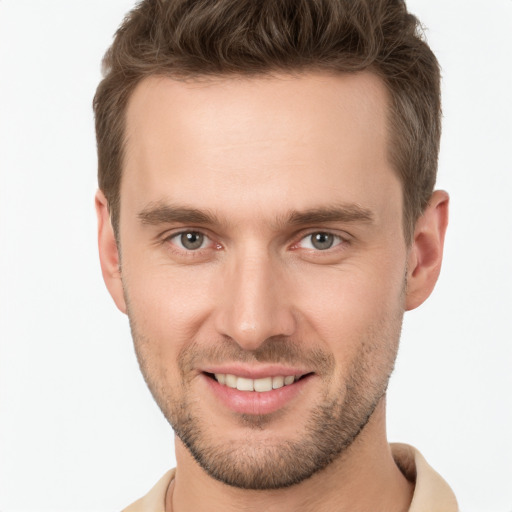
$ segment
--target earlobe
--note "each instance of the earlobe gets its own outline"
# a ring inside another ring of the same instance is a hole
[[[126,313],[126,307],[121,277],[119,252],[113,228],[110,219],[107,200],[102,191],[98,190],[95,197],[95,205],[98,223],[98,242],[100,262],[103,278],[108,290],[117,306],[123,313]]]
[[[414,309],[423,303],[430,295],[437,281],[440,272],[443,254],[445,232],[448,224],[448,215],[449,195],[443,191],[435,191],[432,196],[426,209],[416,224],[413,241],[409,250],[407,280],[407,289],[405,310],[410,310]]]

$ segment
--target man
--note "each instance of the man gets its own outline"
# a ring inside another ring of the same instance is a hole
[[[398,348],[403,313],[420,305],[431,293],[439,274],[448,213],[448,195],[434,190],[440,131],[439,69],[435,57],[417,33],[417,22],[400,0],[196,0],[153,0],[140,3],[126,18],[105,58],[105,76],[94,99],[99,159],[99,191],[96,197],[101,265],[105,282],[118,308],[129,316],[136,352],[143,375],[157,403],[176,432],[176,466],[143,498],[125,510],[162,512],[246,510],[341,511],[456,511],[457,503],[449,487],[411,446],[387,444],[385,424],[385,393]]]

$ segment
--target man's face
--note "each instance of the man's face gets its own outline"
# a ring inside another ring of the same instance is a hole
[[[383,398],[396,355],[404,306],[407,249],[403,238],[401,185],[388,160],[387,97],[385,88],[376,76],[365,74],[336,76],[323,74],[181,82],[165,78],[147,78],[134,92],[127,110],[127,142],[121,189],[120,246],[124,294],[141,369],[155,399],[185,445],[208,474],[231,485],[248,488],[277,488],[297,483],[330,463],[352,443]]]

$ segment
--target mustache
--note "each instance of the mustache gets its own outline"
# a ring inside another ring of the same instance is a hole
[[[273,337],[266,340],[255,350],[245,350],[231,338],[225,337],[215,342],[200,344],[196,341],[186,344],[180,351],[178,357],[178,365],[182,374],[185,375],[203,365],[220,364],[231,362],[281,364],[304,367],[320,375],[331,374],[335,365],[334,355],[318,347],[308,347],[308,343],[284,337]]]

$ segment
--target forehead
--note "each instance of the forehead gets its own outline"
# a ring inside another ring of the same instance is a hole
[[[205,151],[214,134],[216,143],[223,141],[227,144],[239,142],[247,143],[251,137],[256,145],[262,137],[278,145],[283,136],[312,138],[316,134],[323,140],[330,133],[326,143],[334,141],[342,144],[346,134],[357,130],[365,132],[369,137],[377,134],[385,135],[388,104],[387,90],[379,77],[369,72],[350,74],[311,73],[300,75],[273,75],[257,77],[231,77],[180,81],[165,77],[149,77],[138,84],[129,101],[127,111],[127,140],[146,142],[154,137],[157,132],[169,140],[181,135],[180,142],[192,141],[205,143]]]
[[[121,206],[130,196],[134,207],[142,208],[150,201],[197,202],[199,193],[204,207],[217,208],[221,196],[223,207],[242,212],[250,200],[252,212],[282,204],[298,209],[316,207],[323,201],[361,203],[379,203],[389,187],[397,187],[397,179],[388,162],[387,153],[387,122],[388,100],[386,87],[376,75],[365,73],[339,75],[312,73],[297,76],[283,75],[252,78],[236,77],[202,80],[180,81],[165,77],[149,77],[139,84],[130,98],[126,115],[126,142],[121,194]]]

